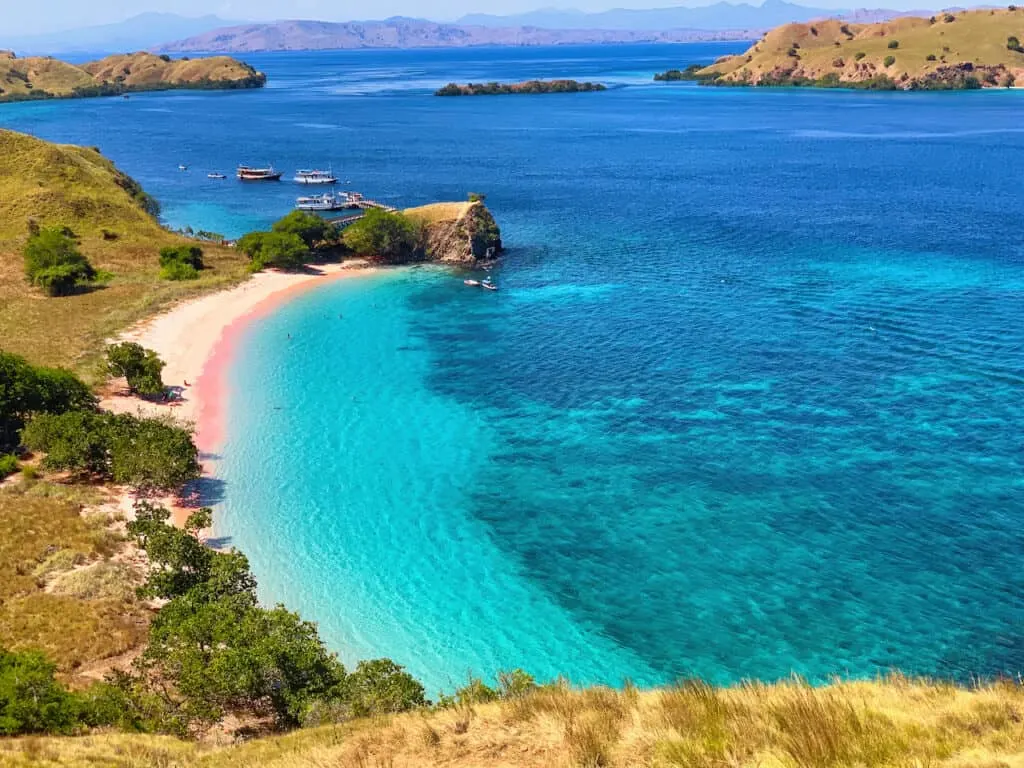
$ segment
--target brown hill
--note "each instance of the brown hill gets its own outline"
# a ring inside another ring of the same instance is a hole
[[[697,73],[697,77],[714,84],[851,86],[911,89],[939,89],[1013,86],[1015,82],[1024,83],[1024,52],[1018,40],[1024,39],[1024,10],[1010,5],[1010,9],[965,11],[938,14],[932,18],[906,17],[874,24],[852,24],[833,19],[810,23],[784,25],[770,31],[742,55],[726,57]]]
[[[187,59],[173,60],[169,57],[143,53],[117,55],[79,66],[48,57],[19,58],[12,52],[0,50],[0,102],[35,99],[108,95],[133,91],[185,88],[224,89],[261,87],[265,82],[265,76],[243,62],[223,56],[191,60]]]

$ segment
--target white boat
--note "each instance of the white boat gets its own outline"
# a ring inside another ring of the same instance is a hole
[[[181,171],[185,171],[187,170],[187,166],[183,164],[179,164],[178,168],[180,172]]]
[[[344,193],[328,194],[300,197],[296,201],[296,208],[300,210],[315,211],[334,211],[341,210],[351,207],[348,196]]]
[[[210,179],[226,179],[226,175],[219,173],[208,173],[207,176]]]
[[[315,185],[327,185],[337,183],[337,179],[330,170],[326,171],[318,170],[298,170],[294,178],[295,182],[300,184]]]
[[[464,285],[473,287],[480,286],[480,281],[472,279],[464,279]]]

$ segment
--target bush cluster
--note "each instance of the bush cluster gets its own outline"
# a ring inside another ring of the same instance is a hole
[[[132,392],[149,397],[162,395],[165,390],[161,373],[165,364],[154,351],[149,350],[134,342],[124,342],[107,346],[107,366],[109,375],[125,378]]]
[[[73,410],[58,414],[46,413],[35,415],[22,430],[22,441],[28,449],[45,453],[42,465],[45,469],[69,471],[145,490],[173,490],[198,477],[200,472],[198,453],[189,431],[165,419],[141,418],[128,414],[115,414],[90,410]]]
[[[204,268],[202,250],[198,246],[186,245],[172,247],[164,247],[159,251],[160,274],[161,278],[171,280],[191,280],[199,277],[199,271]]]
[[[23,252],[26,276],[31,284],[42,289],[51,296],[62,296],[70,294],[82,285],[96,281],[98,274],[86,258],[79,250],[76,240],[66,228],[48,227],[31,233]]]
[[[423,227],[417,222],[400,213],[387,212],[379,209],[369,209],[360,219],[349,226],[343,233],[343,243],[357,255],[375,258],[386,263],[396,264],[416,260],[422,256],[423,248]]]
[[[39,413],[58,414],[73,410],[88,410],[96,408],[96,400],[89,388],[71,372],[61,369],[33,366],[21,357],[0,351],[0,452],[11,452],[19,446],[20,432],[31,415]]]

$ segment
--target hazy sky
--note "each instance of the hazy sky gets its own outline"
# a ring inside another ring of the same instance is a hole
[[[285,18],[300,18],[336,21],[359,19],[380,19],[395,15],[414,16],[448,21],[470,12],[511,13],[533,10],[539,7],[557,7],[596,11],[612,8],[646,8],[685,5],[708,5],[712,0],[493,0],[375,0],[370,3],[347,0],[0,0],[0,14],[4,22],[3,34],[14,36],[54,31],[119,21],[145,11],[165,11],[190,16],[213,14],[232,20],[265,20]],[[801,4],[819,7],[858,7],[866,4],[863,0],[792,0]],[[871,7],[909,8],[915,0],[872,0]],[[761,0],[745,0],[759,5]]]

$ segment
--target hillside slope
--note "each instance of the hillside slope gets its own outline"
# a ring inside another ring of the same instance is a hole
[[[847,24],[834,19],[802,24],[789,24],[773,29],[742,55],[723,58],[697,73],[710,82],[720,84],[777,85],[871,85],[909,90],[1006,86],[1024,82],[1024,49],[1013,42],[1024,38],[1024,8],[941,13],[931,18],[906,17],[869,25]]]
[[[0,51],[0,102],[44,98],[106,95],[132,91],[184,88],[225,89],[262,87],[266,77],[244,63],[228,57],[215,57],[192,60],[173,60],[147,53],[116,55],[78,66],[47,57],[18,58],[12,51]]]
[[[7,766],[144,766],[242,768],[296,768],[306,766],[417,768],[560,768],[601,766],[608,768],[716,767],[749,768],[826,768],[830,766],[964,768],[1019,768],[1024,765],[1024,689],[1010,682],[970,691],[946,685],[909,681],[898,677],[883,681],[842,683],[816,689],[792,682],[719,689],[697,683],[660,691],[548,688],[493,703],[465,703],[457,708],[308,729],[225,747],[183,742],[167,737],[103,734],[80,738],[23,738],[0,743],[0,764]]]
[[[212,267],[201,279],[184,284],[158,280],[158,251],[163,246],[184,243],[185,239],[162,228],[153,214],[155,204],[137,183],[94,149],[50,143],[21,133],[0,129],[0,349],[28,356],[33,363],[72,366],[88,377],[91,373],[92,358],[102,339],[163,303],[243,276],[245,259],[230,249],[203,243],[206,262]],[[21,250],[28,235],[29,219],[43,226],[69,227],[79,239],[80,249],[97,268],[113,273],[113,279],[101,289],[58,299],[47,299],[25,282]]]

